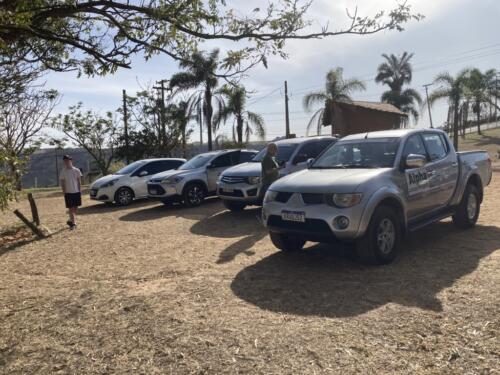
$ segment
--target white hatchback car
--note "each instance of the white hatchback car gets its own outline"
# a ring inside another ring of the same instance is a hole
[[[147,197],[147,183],[152,175],[169,170],[175,169],[187,161],[185,159],[177,158],[161,158],[156,159],[146,159],[137,161],[130,164],[113,174],[102,177],[97,180],[91,185],[90,194],[91,199],[110,203],[115,202],[120,205],[124,206],[129,204],[135,199]]]

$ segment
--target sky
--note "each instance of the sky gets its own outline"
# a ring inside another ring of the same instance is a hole
[[[327,70],[342,66],[345,78],[357,78],[366,82],[366,91],[353,94],[353,100],[379,101],[381,93],[387,88],[374,82],[377,66],[383,62],[382,53],[392,54],[413,53],[412,63],[414,68],[413,82],[409,85],[425,97],[424,84],[431,83],[437,74],[446,71],[454,74],[467,67],[475,66],[483,71],[492,68],[500,70],[500,0],[407,0],[413,7],[413,11],[424,15],[425,19],[408,23],[403,32],[386,31],[366,36],[345,35],[318,40],[289,41],[285,49],[289,56],[286,60],[276,57],[270,57],[267,68],[259,66],[250,71],[242,82],[251,93],[248,103],[248,110],[262,114],[265,120],[267,141],[284,135],[285,127],[284,81],[288,81],[290,121],[291,132],[299,136],[306,136],[306,127],[312,113],[304,111],[302,101],[304,94],[323,89]],[[57,89],[63,97],[54,111],[64,114],[70,106],[82,101],[84,107],[99,112],[113,111],[121,106],[122,89],[126,89],[130,95],[159,80],[168,78],[179,69],[177,62],[165,56],[157,56],[147,62],[138,56],[133,59],[132,69],[123,69],[112,75],[104,77],[77,77],[75,73],[51,73],[44,77],[47,88]],[[392,9],[397,3],[393,0],[315,0],[308,14],[316,29],[328,23],[331,29],[337,29],[346,25],[345,10],[357,7],[360,14],[373,15],[380,10]],[[446,120],[447,102],[443,100],[432,107],[433,125],[440,126]],[[418,123],[411,122],[411,126],[429,127],[428,111],[422,110]],[[231,138],[231,121],[216,134],[225,134]],[[199,128],[193,123],[192,143],[199,141]],[[236,7],[243,1],[228,1]],[[207,44],[206,50],[214,46]],[[431,85],[430,92],[437,87]],[[206,141],[206,131],[203,136]]]

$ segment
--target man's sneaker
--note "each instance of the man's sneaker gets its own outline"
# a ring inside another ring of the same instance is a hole
[[[77,225],[75,223],[71,223],[71,225],[69,227],[70,230],[72,230],[76,229]]]
[[[71,228],[74,224],[71,220],[68,220],[66,223],[68,226],[69,227]]]

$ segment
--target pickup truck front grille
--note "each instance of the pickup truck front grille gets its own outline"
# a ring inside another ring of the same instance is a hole
[[[293,194],[294,193],[286,192],[278,192],[276,198],[274,199],[278,202],[282,203],[286,203],[290,198]]]
[[[302,193],[301,196],[304,203],[308,205],[322,204],[326,202],[325,201],[324,194],[312,193]]]
[[[247,181],[246,180],[245,177],[237,176],[222,176],[221,178],[221,182],[223,182],[229,184],[243,183]]]

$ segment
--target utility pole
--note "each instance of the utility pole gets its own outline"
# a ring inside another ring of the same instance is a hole
[[[126,91],[124,88],[122,92],[123,94],[123,113],[124,129],[125,149],[125,159],[127,164],[129,164],[129,147],[128,126],[128,121],[127,100]]]
[[[165,107],[165,83],[169,81],[164,79],[157,82],[161,85],[153,87],[153,88],[161,91],[160,122],[160,145],[161,145],[165,142],[166,132],[166,128]]]
[[[286,137],[287,139],[290,138],[290,133],[289,114],[289,104],[288,106],[289,99],[288,94],[287,81],[284,82],[285,86],[285,113],[286,133]]]
[[[429,117],[430,123],[430,127],[433,128],[433,124],[432,120],[431,111],[429,100],[428,91],[428,87],[432,85],[432,83],[430,84],[422,85],[425,87],[427,102]]]

